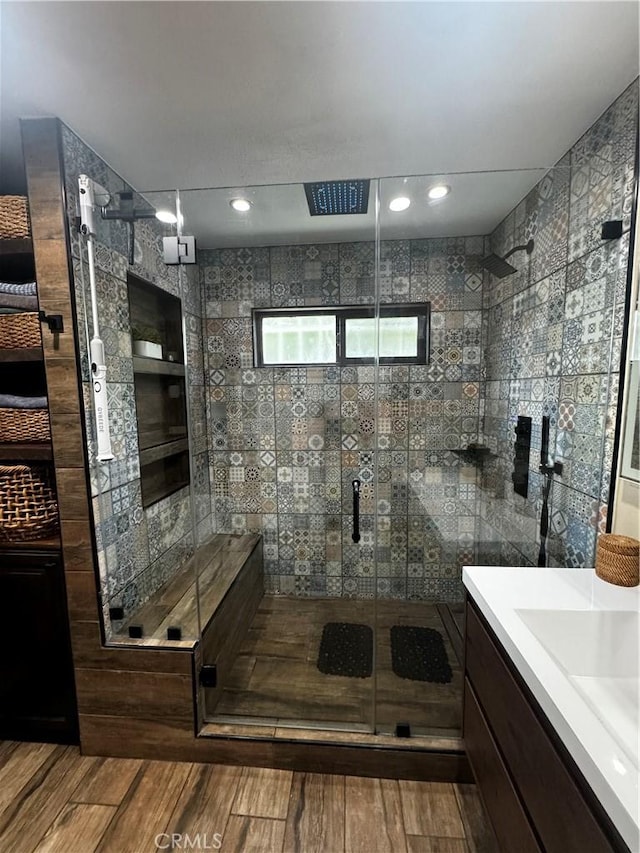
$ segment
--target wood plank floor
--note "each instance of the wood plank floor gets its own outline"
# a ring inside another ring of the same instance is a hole
[[[213,713],[206,714],[209,720],[227,721],[239,717],[276,726],[308,722],[366,727],[371,725],[375,704],[376,731],[393,733],[397,722],[409,722],[414,734],[457,736],[461,730],[463,676],[461,666],[437,606],[430,603],[378,600],[374,617],[374,602],[348,599],[306,599],[266,595],[263,600],[242,645],[228,681]],[[393,625],[409,625],[436,628],[442,635],[454,677],[448,685],[400,678],[392,671],[390,630]],[[375,672],[372,678],[356,678],[322,674],[317,667],[318,652],[324,625],[328,622],[349,622],[376,626]]]
[[[291,772],[270,769],[80,756],[76,747],[0,742],[0,850],[15,853],[145,853],[164,849],[221,850],[225,853],[404,853],[499,853],[474,785],[457,785]]]

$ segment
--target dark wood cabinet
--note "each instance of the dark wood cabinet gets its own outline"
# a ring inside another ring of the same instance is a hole
[[[505,651],[475,604],[468,598],[466,612],[465,677],[463,738],[469,761],[502,850],[508,853],[513,851],[553,853],[628,853],[627,847]]]
[[[43,740],[67,743],[77,742],[77,732],[74,685],[61,557],[58,552],[24,548],[0,550],[0,738],[12,739]]]

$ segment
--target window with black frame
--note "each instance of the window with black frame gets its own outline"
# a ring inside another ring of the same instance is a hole
[[[377,349],[380,364],[424,364],[428,363],[430,303],[386,304],[380,306],[378,320],[374,306],[303,307],[253,310],[254,365],[258,367],[281,366],[297,367],[331,365],[374,364]]]

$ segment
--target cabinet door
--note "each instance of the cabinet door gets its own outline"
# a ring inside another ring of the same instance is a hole
[[[505,651],[474,605],[468,603],[466,623],[466,674],[513,784],[546,853],[610,853],[627,849],[593,793],[555,734],[551,725],[533,698],[524,692]]]
[[[69,639],[61,561],[57,553],[28,553],[11,551],[0,553],[0,717],[0,737],[48,739],[75,743],[77,727],[72,663]]]

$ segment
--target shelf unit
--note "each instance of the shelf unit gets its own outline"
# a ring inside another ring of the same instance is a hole
[[[46,396],[46,381],[43,349],[40,347],[0,348],[0,363],[12,366],[4,371],[0,383],[0,392],[18,394],[31,393],[38,396]],[[4,281],[35,279],[33,244],[31,238],[0,239],[0,278]],[[0,435],[0,464],[16,464],[36,462],[51,463],[53,459],[51,442],[4,442]],[[0,542],[0,550],[60,550],[60,536],[27,542]]]
[[[60,533],[35,540],[0,542],[0,600],[3,604],[3,617],[0,624],[0,738],[77,743],[77,717],[67,613]],[[47,388],[43,350],[41,346],[26,348],[0,348],[0,392],[12,394],[46,396]],[[0,278],[4,281],[31,281],[36,279],[32,238],[0,239]],[[0,464],[28,464],[53,465],[52,442],[5,442],[0,435]]]
[[[41,347],[25,348],[0,348],[0,363],[13,362],[43,362],[43,352]]]
[[[135,373],[142,374],[166,376],[185,376],[185,364],[139,356],[134,356],[133,361],[133,368]]]
[[[133,364],[143,507],[147,507],[189,484],[190,480],[184,353],[182,334],[182,311],[180,299],[129,273],[128,284],[130,316],[133,339],[134,330],[145,329],[153,339],[153,343],[161,343],[163,358],[155,358],[133,355]]]
[[[46,381],[42,347],[30,348],[0,349],[0,362],[3,366],[0,382],[0,392],[4,393],[22,395],[26,392],[43,397],[46,393]],[[0,464],[41,463],[53,463],[53,457],[51,441],[3,441],[0,434]]]
[[[53,457],[51,444],[42,442],[0,442],[0,460],[13,462],[28,461],[51,461]]]
[[[0,239],[0,256],[4,256],[13,257],[17,255],[32,255],[33,251],[33,244],[31,238],[27,237],[28,238],[18,238]]]

